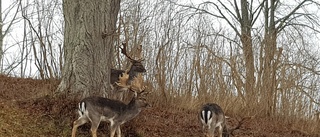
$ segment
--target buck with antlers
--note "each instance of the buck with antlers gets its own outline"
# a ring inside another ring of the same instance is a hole
[[[89,97],[85,98],[79,103],[79,107],[78,111],[80,116],[73,124],[72,137],[75,137],[77,128],[78,127],[90,121],[91,123],[91,131],[93,137],[97,137],[97,129],[101,121],[110,121],[110,137],[113,137],[116,133],[118,137],[121,137],[121,132],[120,127],[121,125],[137,116],[140,113],[141,109],[147,107],[148,103],[146,102],[145,95],[149,92],[145,92],[145,87],[143,84],[143,79],[142,75],[138,75],[134,78],[130,85],[127,85],[127,83],[129,76],[128,74],[124,73],[122,77],[120,77],[118,82],[116,82],[118,86],[120,86],[134,92],[134,96],[128,104],[124,104],[123,102],[106,98],[100,97]]]
[[[141,56],[140,58],[136,60],[131,57],[127,54],[127,44],[122,42],[123,48],[120,47],[121,51],[121,53],[125,55],[129,60],[131,63],[130,69],[126,72],[125,70],[111,69],[110,83],[111,83],[112,88],[116,90],[117,91],[123,91],[123,89],[116,89],[121,87],[117,86],[116,82],[119,81],[119,76],[120,78],[123,73],[128,73],[129,75],[128,83],[129,82],[131,82],[134,77],[138,74],[146,72],[146,70],[142,64],[141,62],[144,60]]]

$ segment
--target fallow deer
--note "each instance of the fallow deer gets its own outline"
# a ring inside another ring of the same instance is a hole
[[[117,86],[116,82],[119,81],[119,76],[120,78],[123,73],[128,73],[129,75],[129,77],[128,82],[130,83],[133,79],[138,74],[146,72],[146,71],[145,67],[144,67],[141,62],[144,60],[141,56],[140,58],[136,60],[129,56],[127,52],[127,44],[122,42],[123,48],[120,47],[121,51],[121,53],[125,55],[129,60],[131,63],[131,65],[128,71],[126,72],[125,70],[111,69],[111,73],[110,80],[111,85],[115,92],[116,91],[122,91],[124,90],[120,88],[122,87]]]
[[[121,137],[121,132],[120,127],[121,125],[137,116],[140,113],[141,109],[147,107],[148,103],[146,101],[145,94],[149,92],[145,92],[145,87],[143,84],[143,79],[141,74],[135,77],[130,85],[126,85],[127,81],[129,77],[125,72],[116,85],[122,86],[129,89],[129,91],[134,91],[134,96],[128,104],[126,104],[120,101],[101,97],[89,97],[85,98],[79,103],[79,107],[78,111],[80,116],[73,124],[72,137],[76,137],[76,131],[78,127],[88,122],[91,122],[91,131],[93,137],[97,137],[97,129],[101,121],[110,121],[110,137],[114,137],[115,133],[116,133],[118,137]]]
[[[223,130],[227,130],[226,127],[226,122],[225,115],[221,107],[218,105],[214,103],[208,103],[204,105],[203,105],[200,111],[200,115],[199,115],[201,123],[202,123],[203,130],[204,130],[207,137],[215,137],[214,134],[216,128],[218,128],[218,136],[221,137],[223,136],[223,132],[227,133],[227,132]],[[226,134],[224,134],[224,136],[229,136]]]

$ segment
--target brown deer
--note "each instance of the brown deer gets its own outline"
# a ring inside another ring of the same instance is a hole
[[[128,88],[129,90],[134,92],[134,96],[128,104],[126,104],[120,101],[101,97],[89,97],[85,98],[79,103],[79,107],[78,111],[80,116],[73,124],[72,137],[76,137],[76,132],[78,127],[88,122],[91,122],[91,131],[93,137],[97,137],[97,129],[101,121],[110,121],[110,137],[114,137],[115,133],[116,133],[118,137],[121,137],[121,131],[120,127],[121,125],[137,116],[140,113],[141,109],[146,107],[149,105],[146,101],[145,96],[147,92],[145,92],[145,87],[143,84],[143,78],[141,74],[134,78],[131,85],[124,85],[128,79],[128,74],[124,73],[123,75],[117,83],[120,86],[124,86],[124,88]]]
[[[116,91],[123,91],[123,89],[119,89],[119,86],[117,86],[116,82],[119,81],[119,76],[120,78],[123,73],[127,73],[129,74],[129,77],[128,82],[130,83],[137,74],[146,72],[146,70],[142,64],[141,62],[145,59],[143,59],[141,58],[136,60],[131,57],[127,54],[127,44],[122,42],[123,48],[120,47],[121,51],[121,53],[125,55],[129,60],[131,63],[130,69],[126,72],[125,70],[111,69],[110,83],[111,83],[112,88]]]

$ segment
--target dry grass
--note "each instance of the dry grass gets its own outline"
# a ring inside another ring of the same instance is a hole
[[[255,114],[255,116],[246,120],[239,130],[234,131],[234,135],[240,137],[258,137],[263,136],[272,137],[274,136],[289,137],[295,136],[300,137],[314,136],[315,137],[320,136],[319,129],[319,122],[304,120],[296,120],[288,118],[284,122],[281,117],[271,118],[262,117],[254,111],[247,110],[243,107],[241,102],[238,102],[237,98],[221,99],[207,97],[202,99],[192,98],[187,96],[177,97],[168,97],[166,101],[154,92],[148,99],[154,106],[145,110],[137,117],[123,126],[122,131],[126,137],[162,137],[166,136],[175,137],[197,137],[202,136],[201,128],[197,118],[198,107],[205,102],[218,102],[225,110],[227,115],[231,116],[227,123],[229,128],[236,126],[241,118]],[[0,136],[10,136],[14,137],[31,136],[37,137],[48,136],[56,137],[59,136],[71,136],[72,121],[77,119],[76,106],[78,100],[74,100],[62,97],[53,97],[53,92],[58,82],[52,81],[25,79],[11,78],[4,76],[0,76],[0,109]],[[78,137],[90,136],[89,128],[91,124],[86,124],[78,128]],[[108,123],[101,123],[98,133],[99,136],[106,136],[108,133]]]

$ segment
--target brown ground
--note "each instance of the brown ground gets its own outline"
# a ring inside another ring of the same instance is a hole
[[[59,81],[39,80],[14,78],[10,78],[0,75],[0,137],[8,137],[6,136],[19,137],[23,136],[30,137],[45,137],[50,136],[54,137],[63,136],[71,136],[72,123],[77,117],[76,109],[77,105],[77,101],[61,97],[53,97],[53,92]],[[197,117],[197,112],[180,108],[174,108],[167,106],[160,107],[158,106],[153,106],[142,111],[141,114],[131,121],[122,126],[122,132],[127,137],[196,137],[203,136]],[[292,125],[276,120],[265,118],[256,118],[243,119],[241,127],[233,132],[233,136],[240,137],[307,137],[311,136],[315,137],[319,137],[320,133],[309,135],[303,131],[292,128]],[[90,123],[78,128],[77,135],[81,137],[90,136]],[[106,136],[108,127],[106,123],[102,123],[98,131],[98,136]],[[229,128],[235,127],[239,122],[234,118],[230,118],[227,123]]]

